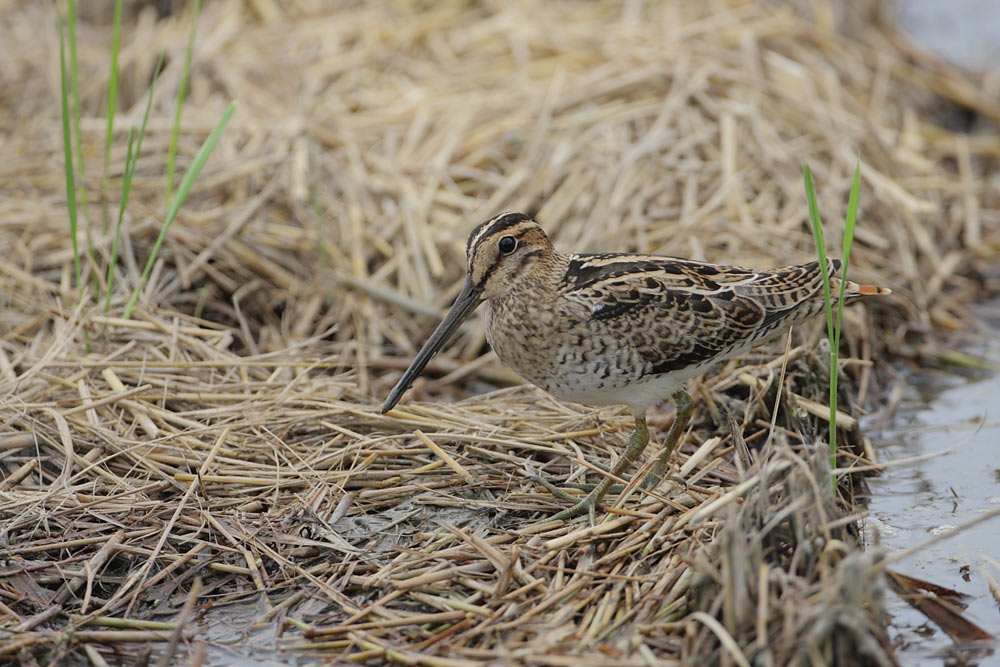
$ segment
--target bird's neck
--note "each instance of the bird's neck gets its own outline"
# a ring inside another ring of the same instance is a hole
[[[571,262],[569,256],[560,253],[550,246],[532,269],[521,282],[530,289],[537,292],[540,287],[550,287],[554,289],[564,278]]]

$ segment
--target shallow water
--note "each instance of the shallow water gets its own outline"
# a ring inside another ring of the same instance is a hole
[[[916,377],[890,427],[874,433],[882,463],[942,451],[960,445],[955,450],[938,457],[895,468],[869,480],[872,495],[864,533],[869,544],[878,539],[890,554],[923,542],[930,537],[948,531],[1000,506],[1000,374],[971,379],[955,375],[927,373]],[[943,540],[893,564],[893,569],[969,595],[965,616],[991,634],[1000,637],[1000,607],[990,594],[984,570],[1000,579],[1000,565],[988,563],[987,556],[1000,563],[1000,516]],[[941,665],[943,659],[957,659],[951,640],[934,624],[891,593],[889,603],[893,639],[897,642],[902,665]],[[996,361],[1000,359],[1000,344],[994,343],[991,348],[969,351]],[[1000,656],[974,656],[968,664],[1000,664]]]
[[[915,378],[892,428],[881,432],[879,454],[883,462],[939,451],[964,442],[954,453],[889,471],[869,481],[873,495],[865,534],[870,538],[877,532],[889,552],[904,549],[1000,506],[1000,374],[970,380],[960,376],[927,373]],[[974,70],[1000,67],[1000,4],[993,0],[900,0],[895,17],[900,28],[917,43],[954,64]],[[991,596],[982,573],[984,567],[1000,578],[1000,570],[986,563],[985,554],[1000,561],[1000,519],[993,519],[938,543],[894,565],[895,569],[971,595],[966,617],[1000,638],[1000,606]],[[955,660],[950,639],[923,616],[891,594],[894,638],[901,644],[898,656],[903,665],[940,665],[944,656]],[[986,316],[995,326],[992,340],[978,350],[965,350],[1000,363],[1000,318],[995,304]],[[973,659],[967,664],[1000,664],[1000,649],[993,656]]]
[[[1000,28],[1000,4],[993,0],[950,0],[946,3],[939,0],[903,0],[897,4],[896,21],[903,32],[926,49],[956,65],[974,70],[1000,66],[1000,42],[996,39]]]

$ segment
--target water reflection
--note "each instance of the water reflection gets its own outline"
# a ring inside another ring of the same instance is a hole
[[[910,547],[1000,506],[1000,374],[971,380],[956,375],[926,374],[909,389],[894,423],[876,434],[881,461],[896,460],[959,447],[950,453],[889,471],[869,481],[872,493],[865,535],[870,544],[877,539],[892,552]],[[996,559],[1000,554],[1000,518],[980,524],[895,563],[894,569],[970,595],[966,616],[989,632],[1000,637],[1000,615],[985,574],[1000,577]],[[890,607],[900,648],[899,659],[906,665],[938,665],[953,646],[949,638],[920,614],[895,597]],[[997,359],[996,348],[988,355]]]

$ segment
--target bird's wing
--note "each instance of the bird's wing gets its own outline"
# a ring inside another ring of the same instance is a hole
[[[784,326],[802,321],[819,311],[817,295],[822,289],[822,275],[816,262],[765,271],[715,265],[688,260],[642,255],[591,255],[573,257],[563,287],[563,298],[575,305],[577,312],[629,344],[646,363],[646,374],[658,374],[698,365],[739,350]],[[840,264],[831,260],[827,270],[834,273]]]

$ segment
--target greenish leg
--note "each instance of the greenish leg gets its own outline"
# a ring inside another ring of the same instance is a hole
[[[650,490],[654,489],[659,485],[664,473],[668,468],[673,453],[682,438],[690,420],[693,410],[693,399],[686,391],[680,390],[673,395],[676,409],[675,417],[672,425],[668,432],[662,453],[643,481],[642,485],[644,489]]]
[[[635,426],[627,444],[625,452],[612,468],[608,476],[603,479],[583,500],[570,507],[555,514],[551,519],[566,519],[586,513],[590,516],[591,526],[596,524],[596,509],[603,497],[615,482],[615,478],[620,476],[640,455],[648,443],[648,432],[645,413],[635,414]],[[576,498],[545,481],[539,480],[548,490],[559,497],[572,501]]]

